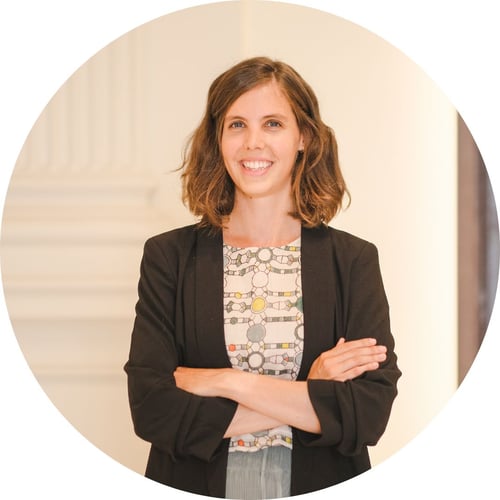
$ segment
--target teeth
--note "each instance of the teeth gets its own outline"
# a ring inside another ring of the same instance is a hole
[[[246,161],[242,163],[244,167],[249,169],[254,170],[264,169],[270,166],[272,162],[268,161]]]

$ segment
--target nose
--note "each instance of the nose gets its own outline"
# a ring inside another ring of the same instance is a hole
[[[245,147],[250,150],[255,149],[262,149],[264,145],[264,140],[263,131],[258,127],[248,127],[246,131],[245,140]]]

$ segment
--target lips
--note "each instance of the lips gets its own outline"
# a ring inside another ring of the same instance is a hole
[[[256,172],[261,171],[262,171],[268,168],[272,165],[272,161],[262,160],[250,160],[246,161],[242,161],[241,163],[244,168],[248,170]]]

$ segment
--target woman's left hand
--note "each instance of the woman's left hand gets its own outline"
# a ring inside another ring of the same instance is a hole
[[[308,375],[308,379],[319,379],[332,380],[342,382],[353,379],[368,371],[376,370],[379,366],[387,358],[387,350],[385,346],[377,345],[376,339],[366,338],[350,341],[341,338],[334,348],[324,352],[314,361]]]

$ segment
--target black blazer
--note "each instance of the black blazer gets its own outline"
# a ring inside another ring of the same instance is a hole
[[[227,456],[229,439],[222,439],[238,405],[231,400],[196,396],[176,387],[173,372],[178,365],[194,367],[231,367],[224,342],[223,310],[223,263],[221,234],[212,235],[195,224],[150,238],[145,244],[129,359],[126,364],[130,405],[135,433],[152,444],[146,471],[146,477],[179,489],[210,496],[224,497]],[[334,346],[341,336],[349,340],[366,337],[374,337],[389,350],[387,359],[380,368],[346,383],[323,380],[308,380],[309,397],[321,423],[322,435],[317,435],[294,429],[291,494],[296,495],[322,489],[353,477],[370,468],[367,446],[376,444],[386,427],[393,401],[397,393],[396,383],[401,373],[397,367],[389,321],[389,310],[379,268],[377,251],[374,245],[344,232],[325,226],[313,229],[302,229],[301,255],[304,320],[304,354],[298,380],[306,380],[311,365],[318,355]]]

